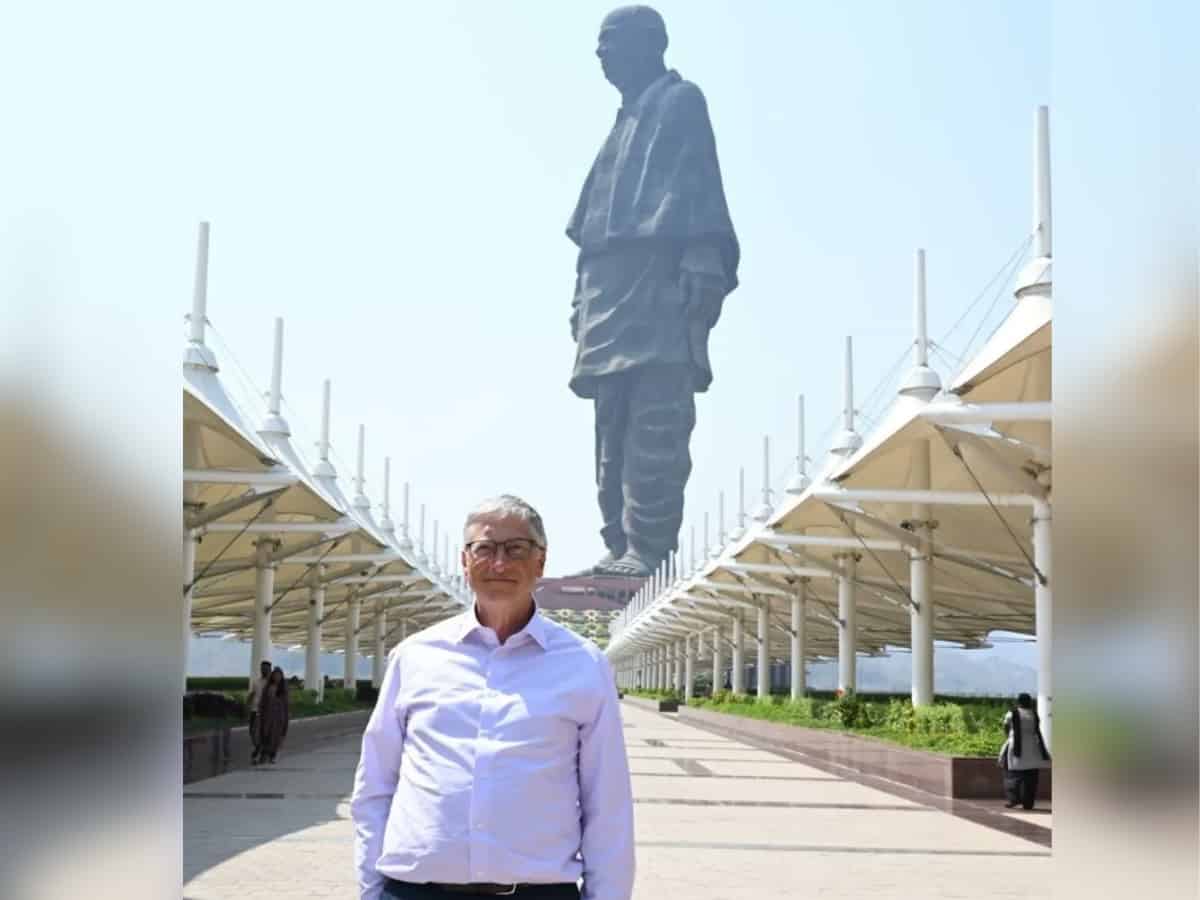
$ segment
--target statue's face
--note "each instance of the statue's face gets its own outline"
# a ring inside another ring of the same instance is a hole
[[[653,35],[643,28],[606,26],[601,29],[596,54],[600,60],[605,78],[619,90],[623,90],[638,80],[639,74],[662,57],[662,50],[658,47]]]

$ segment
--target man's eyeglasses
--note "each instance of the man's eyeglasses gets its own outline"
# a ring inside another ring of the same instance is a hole
[[[522,561],[530,558],[535,549],[543,549],[539,543],[529,539],[517,538],[504,541],[481,540],[465,543],[465,548],[470,558],[478,561],[495,559],[502,551],[506,558],[512,561]]]

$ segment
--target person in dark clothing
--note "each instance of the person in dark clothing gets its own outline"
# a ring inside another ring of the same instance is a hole
[[[258,762],[275,764],[277,753],[288,730],[289,719],[288,688],[281,668],[275,667],[271,672],[267,684],[262,693],[257,719],[258,731]]]
[[[254,679],[247,696],[247,707],[249,714],[248,732],[252,743],[252,754],[251,765],[257,765],[259,758],[258,729],[258,713],[263,692],[271,674],[272,668],[270,661],[264,660],[260,663],[260,676]]]
[[[1050,756],[1041,733],[1039,719],[1030,694],[1022,693],[1018,696],[1016,706],[1006,713],[1004,727],[1008,737],[1001,752],[1001,758],[1005,771],[1004,778],[1006,798],[1006,808],[1013,808],[1019,805],[1028,810],[1034,807],[1039,781],[1039,769],[1049,766]]]

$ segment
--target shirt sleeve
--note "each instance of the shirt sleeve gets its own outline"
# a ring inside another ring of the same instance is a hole
[[[606,658],[599,660],[602,698],[595,718],[580,729],[579,771],[582,824],[581,852],[583,864],[583,887],[581,900],[628,900],[632,895],[635,870],[634,832],[632,792],[621,717],[612,670]]]
[[[376,864],[382,854],[384,837],[390,806],[398,780],[404,741],[403,712],[397,709],[397,698],[400,686],[400,655],[397,651],[389,661],[375,707],[364,732],[359,763],[356,769],[350,810],[355,830],[354,858],[359,882],[360,900],[379,900],[386,879],[376,871]]]

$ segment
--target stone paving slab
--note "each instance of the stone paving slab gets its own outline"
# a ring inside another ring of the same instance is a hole
[[[899,805],[920,809],[920,805],[913,802],[883,795],[872,789],[850,782],[842,781],[825,776],[819,779],[786,781],[778,780],[703,778],[672,779],[635,775],[632,779],[635,798],[663,798],[708,799],[716,801],[728,801],[812,803],[840,803],[873,804],[886,806]]]
[[[748,900],[760,898],[1034,898],[1048,896],[1050,853],[1046,847],[866,785],[686,726],[664,715],[623,705],[634,787],[638,853],[635,900],[657,900],[673,894],[693,900]],[[358,756],[358,738],[350,736],[309,752],[281,755],[277,766],[236,772],[186,785],[184,804],[184,896],[192,900],[356,898],[352,858],[352,830],[347,801]],[[1015,812],[1012,817],[1049,825],[1049,814]],[[711,761],[716,756],[737,757],[736,761]]]
[[[690,757],[700,762],[717,761],[752,762],[788,762],[784,758],[772,753],[751,748],[732,746],[720,748],[699,748],[692,745],[679,745],[669,740],[670,746],[661,747],[655,746],[627,746],[627,753],[630,759],[675,758],[679,756],[681,750],[686,750]]]

